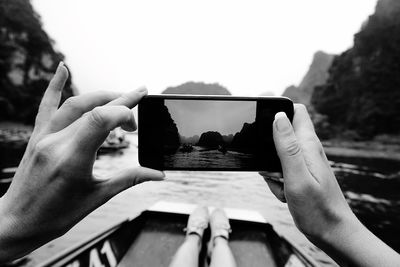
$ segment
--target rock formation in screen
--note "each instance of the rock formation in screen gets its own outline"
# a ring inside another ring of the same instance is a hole
[[[256,123],[254,122],[252,123],[244,123],[242,128],[240,132],[236,133],[233,138],[231,145],[230,144],[230,149],[237,151],[249,153],[253,153],[256,149],[257,145],[257,141]]]
[[[213,131],[207,131],[209,132],[202,133],[200,137],[199,141],[196,145],[201,146],[209,148],[217,148],[222,145],[224,145],[224,141],[222,136],[219,132]]]
[[[180,145],[180,137],[177,126],[173,119],[172,119],[167,107],[164,104],[163,106],[160,113],[160,118],[162,122],[163,120],[163,139],[164,145],[163,149],[165,154],[174,153],[176,152]]]

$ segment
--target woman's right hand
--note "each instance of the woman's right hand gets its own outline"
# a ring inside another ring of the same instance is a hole
[[[304,105],[296,104],[294,106],[295,111],[292,125],[284,112],[277,113],[273,125],[273,135],[277,152],[280,158],[282,166],[284,180],[284,184],[280,183],[269,178],[268,173],[262,173],[271,190],[281,201],[286,202],[297,226],[309,239],[313,240],[323,238],[323,235],[328,234],[330,230],[343,223],[343,220],[352,221],[355,217],[348,205],[343,195],[326,157],[322,146],[315,132],[310,118]]]
[[[274,195],[283,202],[287,202],[289,210],[299,230],[304,233],[309,240],[322,249],[339,263],[350,263],[356,266],[394,266],[400,262],[399,255],[376,237],[361,224],[350,208],[331,169],[321,143],[316,135],[312,122],[304,105],[294,104],[294,116],[292,125],[284,112],[276,114],[273,126],[273,135],[276,149],[282,165],[283,177],[283,184],[271,178],[271,174],[266,172],[260,173],[265,179]],[[385,261],[376,261],[383,255],[387,256]]]

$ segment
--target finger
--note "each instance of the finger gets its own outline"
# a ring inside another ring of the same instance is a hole
[[[309,143],[314,143],[319,144],[320,142],[317,136],[311,119],[309,115],[305,106],[301,104],[295,104],[294,107],[293,128],[296,136],[299,141],[301,144],[311,142]]]
[[[133,111],[124,106],[100,106],[87,113],[80,119],[65,129],[68,132],[75,132],[75,136],[74,136],[77,146],[90,154],[96,152],[109,134],[109,132],[117,127],[125,125],[127,127],[131,128],[135,127],[133,115]]]
[[[51,120],[50,126],[50,130],[54,132],[58,131],[65,128],[73,122],[78,119],[85,113],[91,110],[97,106],[105,105],[107,103],[121,96],[121,93],[109,92],[94,92],[68,98],[57,111]]]
[[[284,112],[280,112],[275,115],[275,119],[273,125],[273,136],[278,155],[280,159],[282,167],[285,185],[292,186],[300,184],[305,182],[309,182],[308,179],[310,179],[308,170],[303,157],[301,149],[294,132],[289,120]]]
[[[140,88],[125,94],[114,100],[108,103],[107,105],[121,105],[129,107],[127,108],[132,108],[136,106],[139,102],[143,96],[147,95],[147,89],[144,87],[140,87]]]
[[[293,129],[294,127],[296,133],[296,129],[303,129],[311,133],[315,133],[314,127],[305,105],[301,104],[294,104],[294,114],[295,114],[293,118]]]
[[[268,186],[271,191],[281,202],[285,203],[287,202],[286,199],[284,192],[284,187],[283,183],[281,183],[271,180],[268,178],[264,178]]]
[[[329,166],[329,163],[324,151],[321,143],[316,133],[311,119],[307,111],[305,106],[300,104],[295,104],[295,112],[293,120],[293,126],[295,134],[298,140],[300,146],[303,152],[303,156],[310,172],[312,173],[314,177],[319,177],[318,173],[313,173],[317,170],[322,169],[317,167],[322,165]]]
[[[123,95],[107,104],[108,105],[123,105],[132,108],[136,106],[142,98],[143,96],[147,95],[147,90],[145,87],[142,87]],[[123,126],[122,128],[127,131],[132,131],[136,130],[136,126],[135,127],[134,129],[130,129]],[[136,124],[136,122],[135,121],[135,126]]]
[[[48,87],[45,92],[40,104],[37,116],[36,118],[35,127],[40,128],[49,121],[51,117],[56,111],[58,107],[60,101],[62,90],[68,78],[68,71],[63,62],[60,62],[57,69],[55,74],[50,82]]]
[[[151,181],[160,181],[164,179],[165,175],[163,172],[143,167],[136,167],[134,168],[130,168],[119,172],[114,175],[103,184],[103,187],[105,190],[106,197],[112,197],[117,194],[131,187],[144,182]]]

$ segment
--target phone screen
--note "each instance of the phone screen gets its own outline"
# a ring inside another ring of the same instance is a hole
[[[146,96],[139,104],[139,160],[142,166],[166,170],[218,170],[259,171],[264,170],[280,172],[281,168],[272,137],[272,124],[275,114],[280,111],[286,112],[290,119],[293,115],[293,105],[291,101],[285,98],[251,98],[229,97],[163,96]]]

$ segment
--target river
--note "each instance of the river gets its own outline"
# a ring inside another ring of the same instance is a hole
[[[199,168],[227,168],[231,169],[238,168],[245,168],[249,169],[254,168],[255,157],[251,154],[244,153],[232,151],[226,151],[224,154],[216,149],[209,149],[196,146],[191,147],[193,150],[189,153],[178,150],[176,153],[169,155],[164,155],[164,166],[170,166],[174,168],[188,169]]]
[[[33,266],[100,231],[118,222],[134,215],[160,200],[256,210],[260,212],[274,227],[278,232],[287,236],[303,247],[306,252],[312,256],[324,266],[336,266],[330,258],[307,241],[303,235],[296,229],[286,205],[278,201],[272,194],[263,180],[257,173],[245,172],[197,172],[178,171],[166,172],[166,181],[158,182],[150,182],[136,186],[116,196],[107,203],[93,212],[66,234],[33,252],[24,266]],[[381,160],[346,159],[337,157],[329,159],[344,193],[354,211],[364,224],[398,251],[400,251],[400,187],[400,162]],[[99,174],[105,174],[128,166],[137,165],[137,134],[131,134],[127,136],[131,143],[130,148],[111,154],[99,156],[95,164],[95,172]]]

